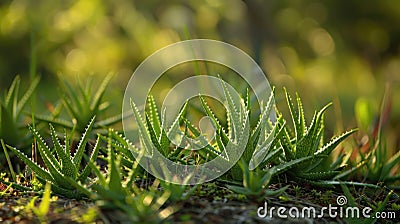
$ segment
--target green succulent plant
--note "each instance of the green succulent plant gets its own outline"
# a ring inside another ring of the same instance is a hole
[[[288,174],[294,177],[311,183],[320,181],[321,180],[332,180],[337,175],[341,173],[341,162],[334,162],[327,170],[324,166],[323,162],[338,145],[346,138],[353,133],[357,131],[357,129],[353,129],[333,138],[327,143],[324,142],[324,115],[326,110],[331,104],[331,103],[322,108],[320,111],[314,113],[310,126],[307,127],[306,125],[302,103],[300,97],[296,94],[297,109],[295,108],[294,103],[288,92],[285,89],[286,97],[294,127],[294,132],[287,127],[285,127],[282,137],[280,139],[280,143],[284,150],[284,154],[283,161],[287,162],[306,157],[312,157],[312,159],[300,163],[288,170]]]
[[[172,123],[170,127],[163,127],[159,113],[153,98],[150,96],[147,100],[148,103],[145,114],[145,119],[143,119],[136,106],[131,100],[131,104],[133,111],[133,115],[138,125],[141,146],[148,153],[154,147],[169,159],[178,163],[187,164],[200,164],[212,160],[217,157],[221,163],[216,164],[223,166],[228,163],[227,150],[237,151],[246,147],[250,133],[246,129],[249,125],[249,112],[242,98],[236,96],[228,86],[221,80],[221,85],[225,99],[227,122],[227,127],[223,127],[218,119],[208,105],[204,96],[199,95],[204,114],[210,119],[215,129],[215,134],[213,142],[209,142],[197,127],[196,127],[185,117],[188,106],[188,102],[185,103]],[[253,141],[262,145],[266,146],[266,141],[271,141],[273,137],[258,140],[253,136]],[[258,152],[257,159],[258,165],[262,163],[266,157],[266,153],[262,153]],[[190,148],[198,145],[202,145],[197,151],[185,150],[185,148]],[[171,139],[177,139],[176,135],[180,141],[177,145],[171,143]],[[279,153],[279,149],[274,149],[275,156]],[[176,130],[179,128],[183,132],[179,134]],[[266,112],[263,118],[270,115]],[[238,156],[238,160],[241,155],[234,155],[233,157]],[[267,125],[266,122],[262,122],[262,125]],[[272,108],[272,103],[267,105]],[[265,129],[257,131],[268,131]],[[240,180],[242,175],[238,174]],[[181,137],[182,133],[186,138]],[[250,153],[249,161],[252,154]]]
[[[60,95],[62,104],[59,104],[53,112],[51,116],[45,115],[35,115],[35,118],[42,121],[49,122],[67,128],[71,130],[75,128],[78,133],[83,133],[87,124],[88,124],[93,117],[100,118],[100,114],[108,108],[109,104],[110,103],[102,101],[106,89],[112,77],[112,74],[106,76],[95,92],[92,85],[93,78],[89,78],[85,87],[81,82],[75,88],[66,81],[61,81],[61,88]],[[121,121],[121,115],[115,116],[100,120],[96,120],[93,126],[94,129],[103,128]],[[59,117],[62,107],[65,107],[71,120],[66,120]]]
[[[51,149],[36,129],[30,126],[29,129],[37,142],[37,146],[36,148],[42,159],[46,168],[42,168],[39,164],[32,160],[22,152],[14,147],[8,146],[8,148],[18,156],[35,174],[35,176],[43,185],[47,182],[51,183],[52,192],[71,198],[75,198],[90,197],[91,193],[80,185],[86,184],[90,181],[88,177],[91,172],[91,167],[87,165],[83,168],[81,168],[81,162],[84,155],[84,152],[89,139],[89,134],[94,126],[94,118],[92,118],[80,140],[74,154],[71,156],[71,142],[70,135],[66,133],[65,136],[64,143],[61,143],[53,126],[49,123],[53,146]],[[95,162],[99,151],[99,137],[98,137],[91,154],[89,161]]]
[[[9,89],[0,100],[0,139],[2,139],[8,144],[23,148],[27,148],[31,143],[29,134],[25,130],[25,125],[22,119],[23,110],[31,97],[37,86],[41,78],[36,77],[30,84],[27,90],[20,99],[18,95],[21,80],[19,76],[16,76],[13,81]]]
[[[108,136],[100,135],[100,137],[103,141],[108,142],[110,138],[110,140],[111,148],[115,149],[118,153],[120,156],[120,160],[121,166],[123,166],[129,169],[131,169],[134,165],[136,161],[136,159],[134,155],[138,155],[140,151],[137,147],[136,147],[126,138],[121,134],[120,134],[116,131],[109,129],[108,132]],[[142,167],[136,167],[135,171],[138,175],[140,174],[144,174],[143,169],[140,168]],[[104,149],[105,148],[100,148],[101,152],[106,155],[110,152],[108,152],[108,148]],[[103,157],[98,158],[106,162],[108,161],[108,159]]]
[[[275,122],[270,120],[270,114],[272,113],[273,105],[274,91],[272,91],[268,101],[262,109],[257,125],[251,129],[246,148],[242,157],[238,163],[231,171],[231,175],[234,182],[239,180],[241,183],[237,185],[231,184],[227,187],[237,193],[239,193],[251,197],[263,195],[264,196],[274,196],[282,193],[288,188],[286,187],[276,190],[269,190],[268,187],[273,177],[313,158],[310,156],[306,156],[289,161],[280,161],[279,159],[283,153],[283,148],[280,144],[280,139],[282,136],[286,122],[281,114],[278,114]],[[246,106],[248,113],[251,113],[250,97],[247,97]]]
[[[215,142],[209,142],[202,136],[200,131],[185,117],[186,110],[188,106],[186,102],[175,119],[172,125],[179,126],[186,131],[183,133],[191,139],[196,139],[201,143],[207,142],[204,147],[196,151],[199,155],[192,160],[195,164],[210,160],[216,157],[226,159],[223,153],[229,141],[236,142],[242,142],[240,147],[246,147],[239,163],[233,166],[229,174],[223,178],[230,183],[239,183],[236,181],[243,181],[239,186],[231,184],[230,187],[234,191],[248,195],[256,195],[266,193],[273,194],[265,189],[272,177],[292,168],[299,164],[308,160],[312,160],[314,156],[306,156],[290,161],[280,162],[279,158],[283,153],[283,148],[280,144],[279,138],[283,133],[285,122],[281,114],[274,123],[269,119],[274,103],[273,91],[269,94],[269,98],[262,109],[257,125],[247,132],[240,130],[236,130],[234,124],[239,124],[243,127],[248,125],[248,116],[251,112],[250,97],[248,90],[245,99],[234,100],[230,89],[221,80],[223,91],[226,101],[226,114],[228,119],[227,128],[221,125],[222,122],[215,116],[212,110],[208,105],[203,95],[199,96],[201,104],[205,114],[210,118],[215,128]],[[172,127],[164,131],[157,107],[156,106],[153,97],[149,96],[148,101],[147,110],[145,114],[145,121],[141,116],[135,104],[132,101],[132,108],[134,112],[134,116],[138,124],[142,149],[152,149],[152,145],[165,156],[174,161],[184,163],[189,163],[184,159],[190,157],[190,152],[179,145],[172,149],[170,139],[174,137],[174,132]],[[269,167],[270,164],[276,164],[272,167]],[[244,141],[248,145],[243,145]]]
[[[240,160],[238,164],[243,174],[242,183],[234,184],[229,184],[228,187],[231,190],[237,193],[245,195],[249,197],[256,197],[259,199],[264,199],[264,196],[275,196],[280,194],[284,192],[288,187],[284,187],[277,190],[269,190],[268,187],[274,175],[276,175],[281,172],[285,169],[287,169],[295,164],[286,164],[287,168],[280,166],[283,170],[281,171],[276,167],[269,169],[265,168],[263,169],[257,168],[251,171],[247,164],[244,160]]]
[[[107,148],[108,155],[107,160],[107,172],[103,173],[100,168],[95,165],[93,161],[90,161],[89,164],[93,169],[98,179],[91,187],[95,192],[92,196],[103,211],[111,211],[114,215],[116,210],[122,211],[124,214],[118,217],[112,216],[110,222],[116,222],[139,223],[158,223],[169,216],[173,210],[169,207],[161,208],[168,199],[171,193],[168,191],[160,192],[158,188],[159,182],[157,178],[147,190],[138,187],[135,183],[135,179],[137,175],[138,162],[135,161],[130,168],[121,165],[122,154],[116,154],[113,142],[114,140],[113,131],[109,131]],[[125,148],[125,149],[137,151],[138,149],[131,145],[130,148]],[[128,173],[123,172],[122,169],[127,169]]]

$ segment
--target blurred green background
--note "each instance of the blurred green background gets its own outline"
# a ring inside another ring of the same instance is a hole
[[[158,49],[172,43],[191,38],[207,38],[225,41],[242,49],[254,58],[265,71],[271,84],[277,87],[277,103],[285,110],[282,87],[286,86],[291,92],[298,91],[304,102],[308,120],[314,111],[332,100],[335,106],[327,113],[328,130],[335,133],[351,127],[360,126],[359,137],[371,130],[378,117],[382,97],[386,88],[391,97],[391,112],[385,125],[385,135],[392,152],[399,148],[400,124],[400,5],[397,1],[387,0],[377,1],[293,0],[270,1],[254,0],[185,0],[174,0],[170,1],[154,0],[141,1],[117,0],[112,1],[92,0],[73,1],[69,0],[3,0],[0,4],[0,89],[8,88],[14,76],[20,74],[27,83],[31,79],[29,74],[41,74],[43,87],[38,89],[37,110],[46,109],[46,103],[57,101],[57,77],[70,80],[83,79],[89,75],[103,77],[110,72],[116,74],[107,97],[112,100],[115,112],[119,112],[123,91],[132,73],[142,60]]]

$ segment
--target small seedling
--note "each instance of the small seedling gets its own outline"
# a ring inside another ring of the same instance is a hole
[[[48,181],[45,186],[43,196],[40,203],[39,207],[36,207],[35,204],[34,204],[37,198],[37,196],[33,197],[30,201],[26,208],[28,211],[32,211],[38,218],[41,223],[47,223],[46,216],[49,210],[50,206],[51,198],[50,199],[51,193],[51,185]]]
[[[260,201],[264,198],[261,196],[274,196],[282,194],[286,190],[288,186],[279,189],[274,191],[268,189],[271,180],[277,169],[263,170],[258,168],[250,171],[247,164],[243,159],[239,162],[243,175],[243,182],[242,186],[228,185],[228,188],[237,193],[245,195],[249,197],[257,197]]]

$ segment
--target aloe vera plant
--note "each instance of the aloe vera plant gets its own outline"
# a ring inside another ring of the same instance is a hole
[[[259,196],[274,196],[282,193],[288,188],[286,187],[276,190],[269,190],[268,187],[273,177],[277,175],[293,168],[313,158],[311,156],[307,156],[288,161],[280,161],[279,159],[283,153],[283,148],[280,144],[280,140],[286,123],[282,116],[279,113],[277,120],[273,125],[272,121],[266,116],[271,112],[272,104],[271,96],[269,101],[264,109],[263,109],[257,124],[252,130],[244,153],[241,159],[235,167],[231,170],[231,174],[234,181],[240,180],[242,184],[232,184],[228,185],[228,188],[237,193],[243,194],[250,197]],[[234,169],[238,166],[240,170]],[[237,176],[241,174],[243,176]]]
[[[103,173],[98,166],[95,165],[93,161],[89,161],[89,166],[92,167],[98,179],[91,187],[94,191],[93,197],[102,210],[112,212],[116,210],[122,211],[124,215],[117,217],[110,217],[114,220],[109,220],[112,222],[145,223],[157,223],[169,216],[173,210],[171,207],[161,208],[168,199],[171,193],[168,191],[160,192],[158,189],[159,181],[156,179],[148,190],[139,188],[135,183],[135,179],[137,174],[138,162],[134,162],[131,167],[122,167],[121,162],[122,154],[116,154],[113,142],[113,131],[109,131],[107,148],[108,155],[107,162],[107,172]],[[124,173],[121,169],[123,168],[129,170],[128,174],[124,178]],[[138,150],[131,144],[129,150]]]
[[[302,158],[311,157],[311,158],[289,169],[288,173],[294,177],[313,183],[323,180],[328,180],[332,179],[341,172],[340,162],[335,162],[327,169],[322,166],[324,159],[328,157],[333,150],[346,138],[358,129],[353,129],[333,138],[328,142],[324,144],[324,116],[326,109],[332,104],[328,104],[319,111],[314,113],[313,118],[309,127],[306,126],[306,125],[302,103],[300,97],[296,94],[297,109],[295,108],[294,103],[290,95],[285,88],[286,97],[294,126],[294,132],[287,127],[285,127],[282,137],[279,139],[284,151],[285,156],[283,158],[284,161],[291,161]]]
[[[29,127],[30,131],[37,141],[37,149],[46,167],[47,168],[43,168],[38,164],[32,160],[22,152],[14,147],[8,146],[8,148],[18,156],[35,174],[37,179],[44,184],[47,182],[51,183],[52,191],[58,194],[71,198],[80,198],[84,196],[90,197],[91,193],[80,185],[85,184],[89,181],[88,177],[91,172],[91,167],[87,165],[81,170],[81,162],[84,155],[84,151],[89,138],[89,134],[93,127],[94,123],[94,117],[88,125],[85,132],[82,136],[75,152],[72,156],[71,153],[71,142],[70,135],[65,134],[64,144],[61,143],[53,126],[50,123],[50,129],[53,146],[51,149],[39,133],[34,127]],[[99,149],[99,137],[98,137],[89,159],[89,161],[95,161],[97,157]]]
[[[271,194],[278,192],[270,192],[265,189],[272,177],[289,169],[307,160],[312,160],[311,156],[301,158],[283,163],[279,163],[279,156],[283,153],[283,149],[280,145],[279,139],[283,132],[285,122],[282,116],[278,116],[277,120],[274,122],[269,119],[274,104],[273,99],[273,90],[269,95],[268,101],[262,109],[257,125],[246,133],[235,129],[234,124],[246,125],[248,116],[251,112],[250,95],[248,91],[245,99],[235,100],[232,99],[232,90],[228,89],[221,80],[223,91],[227,101],[226,113],[228,118],[227,127],[223,127],[218,119],[208,105],[203,95],[199,96],[202,107],[205,113],[211,120],[215,127],[215,142],[207,142],[204,147],[197,151],[199,155],[192,160],[200,163],[217,157],[226,158],[223,153],[229,140],[236,142],[241,141],[246,143],[244,152],[239,163],[234,166],[230,172],[225,178],[229,183],[230,180],[239,181],[243,181],[242,186],[238,186],[230,185],[230,188],[236,192],[248,195],[257,195],[266,193]],[[173,135],[172,128],[167,129],[168,131],[163,130],[161,119],[153,98],[149,96],[147,109],[144,120],[140,115],[136,105],[132,103],[135,118],[138,123],[142,146],[145,150],[151,144],[165,156],[177,162],[188,163],[185,159],[190,155],[189,150],[182,150],[181,144],[172,149],[170,140]],[[201,132],[185,117],[185,112],[187,108],[186,102],[173,123],[174,126],[180,124],[185,131],[185,135],[192,139],[199,139],[204,142],[208,140],[202,138]],[[270,168],[269,165],[275,161],[276,166]]]
[[[22,120],[22,116],[23,110],[36,88],[39,82],[40,78],[36,77],[31,83],[27,90],[20,99],[18,95],[21,81],[19,76],[16,76],[13,81],[9,89],[0,100],[0,139],[2,139],[7,143],[18,147],[25,148],[30,145],[29,135],[25,132],[24,125]]]
[[[212,160],[214,165],[213,169],[222,170],[235,165],[229,160],[238,161],[241,155],[240,151],[244,152],[249,134],[249,114],[244,102],[233,88],[220,79],[218,89],[222,90],[226,107],[228,126],[224,128],[207,104],[203,95],[199,96],[205,114],[209,119],[215,129],[215,134],[214,139],[208,140],[197,127],[196,127],[185,117],[188,106],[188,102],[185,103],[169,127],[162,122],[152,96],[148,100],[148,106],[145,115],[145,119],[143,119],[138,109],[131,99],[131,105],[134,117],[138,125],[140,142],[147,155],[152,155],[153,148],[157,149],[163,156],[179,164],[190,165],[194,165],[192,168]],[[213,172],[206,168],[199,173],[194,179],[201,179]],[[158,166],[157,168],[151,168],[159,175],[165,177],[162,173],[162,167]],[[181,176],[179,180],[181,183],[186,176]],[[172,144],[171,139],[177,140]],[[198,150],[185,150],[194,148]],[[218,172],[220,176],[224,172]],[[207,172],[204,176],[202,172]]]
[[[145,115],[145,119],[142,118],[136,105],[131,100],[131,105],[134,117],[138,125],[142,147],[146,149],[148,154],[152,149],[152,145],[165,156],[170,159],[179,162],[188,163],[181,158],[184,158],[190,150],[184,150],[185,147],[190,147],[196,145],[194,138],[197,142],[204,143],[208,141],[201,134],[201,133],[185,116],[188,103],[186,102],[172,123],[170,127],[163,127],[158,111],[153,98],[149,96],[148,103],[148,110]],[[217,133],[216,138],[218,143],[212,144],[206,144],[198,150],[199,157],[205,160],[208,159],[214,158],[224,151],[224,145],[222,148],[222,142],[227,141],[229,137],[235,138],[233,142],[240,142],[241,135],[239,134],[240,130],[235,130],[237,132],[234,136],[234,129],[230,125],[228,128],[229,136],[217,122],[213,114],[211,119],[217,126]],[[247,115],[243,113],[242,108],[237,108],[241,111],[234,113],[236,119],[234,123],[244,125]],[[181,142],[173,147],[171,147],[171,140],[178,136]],[[235,106],[232,99],[230,99],[228,110],[233,111]],[[180,134],[179,128],[185,124],[185,132]],[[207,105],[207,115],[212,113]],[[230,98],[229,94],[225,88],[224,92],[227,94],[227,98]],[[234,116],[230,112],[228,116]],[[200,95],[200,99],[204,100]]]
[[[70,129],[74,128],[79,133],[83,133],[87,124],[88,124],[93,117],[100,118],[100,113],[104,112],[108,107],[110,103],[102,101],[106,89],[112,77],[112,74],[106,76],[95,92],[92,85],[92,78],[89,78],[85,88],[80,82],[75,89],[74,87],[66,81],[60,81],[62,89],[60,93],[62,104],[55,110],[51,116],[43,115],[34,115],[39,120],[49,122]],[[94,129],[103,128],[121,121],[121,115],[115,116],[100,120],[96,120],[93,126]],[[59,117],[63,105],[66,108],[71,120],[66,120]]]

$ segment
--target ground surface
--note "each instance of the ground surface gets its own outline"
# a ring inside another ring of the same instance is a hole
[[[324,211],[324,217],[315,219],[303,218],[304,219],[279,218],[275,210],[272,217],[269,214],[266,218],[258,217],[257,211],[260,207],[264,207],[266,201],[268,209],[272,207],[284,207],[288,209],[294,207],[300,209],[304,207],[314,207],[318,213],[321,212],[321,208],[328,205],[337,206],[337,197],[342,195],[340,188],[333,189],[319,188],[313,187],[306,185],[301,186],[294,183],[289,183],[289,187],[284,194],[280,196],[260,198],[261,197],[247,198],[244,196],[233,193],[222,184],[217,182],[201,186],[189,199],[184,201],[165,205],[174,207],[177,211],[162,223],[185,223],[189,224],[194,223],[344,223],[347,221],[342,218],[330,218],[328,213]],[[117,223],[123,220],[124,215],[117,211],[101,211],[89,200],[72,200],[57,196],[53,196],[49,212],[48,212],[43,221],[50,223],[79,223],[84,222],[107,223]],[[28,193],[24,193],[14,190],[11,193],[3,195],[0,199],[0,223],[41,223],[37,217],[31,210],[27,209],[27,205],[35,195]],[[361,208],[369,205],[368,203],[382,202],[389,191],[386,189],[368,189],[363,187],[361,188],[351,188],[352,193],[356,202]],[[393,194],[390,198],[385,211],[395,211],[397,218],[393,219],[378,219],[376,223],[400,223],[400,212],[397,207],[400,203],[400,199],[397,194]],[[35,200],[35,205],[39,207],[40,201],[40,197]],[[276,189],[284,185],[273,185],[269,188]]]

